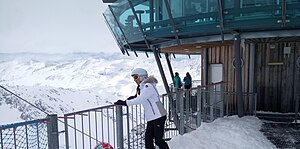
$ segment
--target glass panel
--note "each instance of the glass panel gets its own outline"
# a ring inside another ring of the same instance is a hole
[[[217,0],[205,0],[201,1],[197,0],[181,0],[183,5],[182,4],[183,9],[182,7],[183,14],[181,18],[175,18],[175,22],[176,26],[180,27],[183,26],[192,26],[199,25],[204,24],[202,25],[213,24],[211,25],[215,27],[211,27],[209,28],[212,29],[220,30],[214,26],[216,26],[216,23],[218,23],[218,5]]]
[[[115,15],[116,18],[119,25],[121,29],[124,33],[124,35],[129,43],[139,41],[141,40],[142,34],[138,26],[137,21],[134,15],[128,2],[129,1],[121,0],[120,0],[112,4],[111,6],[112,10],[112,14]],[[149,8],[146,6],[138,3],[137,4],[135,0],[133,3],[134,8],[141,11],[142,10],[146,10]],[[139,13],[137,17],[142,16],[142,13]],[[144,21],[147,19],[141,19]],[[146,11],[142,12],[145,13],[145,12]]]
[[[116,40],[120,43],[124,45],[125,43],[126,45],[126,42],[121,30],[118,25],[114,18],[114,17],[111,12],[110,9],[107,9],[104,13],[104,15],[108,24],[111,29],[111,30],[116,38]]]
[[[202,12],[207,11],[207,9],[203,10],[201,6],[201,3],[200,1],[190,0],[184,0],[184,6],[183,4],[184,9],[183,7],[184,11],[184,16],[194,15],[197,14],[202,11]],[[201,2],[206,5],[206,1]]]
[[[239,1],[225,0],[223,4],[223,9],[224,25],[225,29],[232,29],[236,28],[241,29],[261,28],[274,27],[280,27],[280,23],[277,21],[281,19],[281,5],[278,0],[241,0]]]
[[[183,16],[183,13],[182,0],[170,0],[170,8],[173,18],[179,17]]]
[[[141,24],[145,24],[150,22],[150,15],[149,11],[150,13],[149,1],[145,2],[135,6],[134,8],[136,12],[136,13],[138,16],[138,18],[141,22]]]
[[[242,8],[247,7],[257,7],[262,6],[275,5],[279,3],[279,1],[277,0],[242,0],[241,2],[241,6]]]
[[[297,27],[299,27],[300,26],[299,22],[300,24],[300,0],[287,0],[286,13],[287,20],[286,22],[286,26]]]
[[[300,0],[287,0],[287,9],[286,13],[287,15],[298,16],[299,18],[300,14]]]
[[[223,9],[227,9],[234,8],[234,0],[224,0],[223,2],[222,0]]]
[[[164,0],[153,0],[154,2],[154,11],[155,21],[164,20],[170,19],[169,18],[168,13],[165,5]]]

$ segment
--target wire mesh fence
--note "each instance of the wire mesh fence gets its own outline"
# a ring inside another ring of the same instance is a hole
[[[47,126],[47,124],[46,119],[40,119],[38,120],[28,121],[24,122],[11,124],[7,125],[0,125],[0,135],[1,139],[0,140],[0,144],[2,149],[13,149],[11,148],[18,149],[23,148],[32,149],[36,149],[36,148],[40,149],[44,149],[48,148]]]

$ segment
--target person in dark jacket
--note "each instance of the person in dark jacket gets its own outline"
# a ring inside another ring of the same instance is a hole
[[[186,74],[186,75],[183,80],[184,82],[184,88],[186,89],[190,89],[192,86],[192,78],[189,73],[188,71]]]
[[[147,121],[147,125],[145,135],[145,145],[146,149],[155,149],[154,145],[154,141],[155,139],[155,144],[161,149],[169,149],[169,145],[165,142],[163,138],[164,134],[164,127],[166,119],[166,115],[167,113],[163,106],[163,105],[160,100],[159,94],[156,88],[156,84],[158,83],[157,79],[155,77],[151,76],[148,77],[147,71],[141,68],[137,68],[133,70],[131,75],[136,83],[138,84],[138,89],[136,95],[134,96],[129,97],[128,99],[124,101],[123,100],[119,100],[113,104],[117,105],[130,106],[139,104],[143,104],[142,105],[144,109],[145,119]]]

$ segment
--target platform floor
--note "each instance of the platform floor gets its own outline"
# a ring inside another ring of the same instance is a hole
[[[264,122],[264,124],[262,126],[261,131],[277,148],[284,149],[288,148],[289,149],[300,149],[300,124],[298,123],[287,123],[269,122]]]

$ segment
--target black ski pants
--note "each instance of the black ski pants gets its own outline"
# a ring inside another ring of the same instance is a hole
[[[145,145],[146,149],[155,149],[153,140],[155,140],[155,144],[160,147],[158,148],[161,149],[169,149],[169,147],[168,145],[163,138],[164,134],[164,125],[166,120],[166,116],[164,116],[157,119],[150,121],[147,122],[147,126],[145,134]]]

